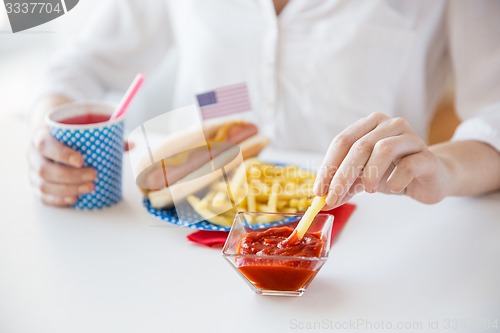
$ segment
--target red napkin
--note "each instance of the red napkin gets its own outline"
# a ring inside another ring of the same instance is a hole
[[[222,247],[224,244],[228,235],[228,231],[211,231],[202,230],[189,234],[187,237],[190,241],[201,244],[211,247]],[[353,204],[347,203],[330,211],[321,212],[331,214],[335,217],[332,229],[332,240],[336,239],[335,238],[342,229],[348,220],[354,210],[356,206]]]

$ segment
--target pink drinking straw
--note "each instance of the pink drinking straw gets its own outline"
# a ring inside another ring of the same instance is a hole
[[[144,82],[145,78],[143,74],[139,73],[135,78],[122,99],[113,113],[110,118],[111,120],[122,116],[126,111],[129,105]]]

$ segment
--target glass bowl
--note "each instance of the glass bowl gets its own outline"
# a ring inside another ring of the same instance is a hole
[[[301,296],[310,284],[328,258],[331,241],[331,234],[334,217],[329,214],[318,214],[313,221],[307,233],[314,233],[314,237],[320,240],[321,247],[318,256],[299,255],[300,253],[292,255],[268,253],[270,247],[277,247],[272,245],[265,239],[264,248],[254,254],[240,254],[241,239],[254,236],[267,236],[267,230],[272,229],[288,228],[293,229],[300,220],[303,215],[302,213],[273,213],[251,212],[238,212],[236,216],[222,251],[222,255],[257,294],[264,295],[289,296]],[[294,221],[289,224],[274,227],[258,228],[252,225],[252,221],[278,221],[285,218]]]

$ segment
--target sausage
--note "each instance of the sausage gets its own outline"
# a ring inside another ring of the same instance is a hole
[[[200,168],[214,158],[218,156],[232,147],[257,134],[258,130],[255,124],[240,122],[222,126],[229,126],[226,128],[222,127],[217,131],[213,137],[208,139],[208,145],[194,148],[186,152],[182,152],[179,154],[187,154],[186,162],[181,164],[171,163],[172,157],[168,157],[150,167],[143,171],[143,177],[139,178],[141,183],[139,186],[144,190],[154,191],[167,187]]]

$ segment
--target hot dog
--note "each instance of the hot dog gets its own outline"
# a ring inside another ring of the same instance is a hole
[[[176,189],[175,198],[179,199],[198,191],[209,185],[218,177],[215,173],[213,177],[209,175],[217,168],[223,168],[227,172],[238,165],[237,157],[241,156],[245,159],[256,156],[268,145],[270,139],[258,133],[258,128],[252,123],[240,121],[232,121],[206,126],[204,130],[206,142],[200,142],[192,139],[193,132],[186,131],[172,136],[158,149],[153,153],[156,162],[152,164],[146,160],[136,180],[138,187],[148,196],[153,207],[162,208],[172,206],[174,201],[171,190]],[[197,179],[187,187],[179,185],[193,179]],[[176,154],[169,154],[174,146]]]

